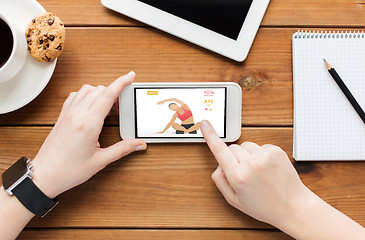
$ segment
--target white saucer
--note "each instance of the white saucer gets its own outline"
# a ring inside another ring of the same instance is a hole
[[[18,109],[24,106],[36,98],[46,86],[51,78],[56,65],[56,61],[48,63],[42,63],[38,62],[31,57],[28,53],[27,57],[23,68],[14,78],[0,84],[0,114],[7,113]],[[24,33],[29,22],[40,13],[46,11],[36,0],[0,0],[0,12],[4,12],[10,20],[14,21],[22,30]]]

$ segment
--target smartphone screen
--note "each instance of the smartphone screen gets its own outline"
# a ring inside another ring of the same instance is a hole
[[[170,87],[152,88],[136,87],[134,91],[135,117],[135,134],[136,138],[202,138],[203,136],[200,130],[200,122],[203,120],[209,120],[219,136],[225,139],[226,135],[226,101],[227,87]]]

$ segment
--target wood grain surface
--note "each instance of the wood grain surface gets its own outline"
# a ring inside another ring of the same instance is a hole
[[[136,82],[231,82],[237,82],[243,89],[242,118],[243,122],[242,135],[238,142],[253,141],[262,144],[270,143],[280,146],[288,153],[304,184],[330,204],[365,226],[365,162],[294,162],[292,158],[293,107],[292,100],[292,64],[291,35],[299,29],[324,30],[352,30],[365,28],[365,0],[271,0],[247,60],[240,64],[107,9],[101,5],[100,0],[38,0],[46,9],[58,15],[66,25],[66,44],[51,81],[42,93],[28,105],[12,113],[0,115],[0,174],[22,155],[33,158],[56,121],[64,101],[71,91],[76,91],[85,83],[93,85],[107,85],[119,76],[133,69],[137,74]],[[59,205],[43,219],[35,217],[18,238],[20,239],[174,239],[224,240],[233,239],[292,239],[285,234],[268,225],[255,220],[228,205],[209,177],[218,165],[205,144],[150,144],[146,152],[135,153],[108,166],[87,182],[61,195]],[[100,139],[102,146],[108,146],[120,140],[117,113],[112,113],[106,120]]]
[[[121,75],[133,70],[137,73],[136,81],[156,82],[227,82],[231,81],[239,83],[243,89],[243,107],[242,116],[244,125],[285,126],[292,125],[292,78],[291,55],[291,35],[297,30],[289,28],[278,29],[274,28],[266,28],[260,29],[249,56],[244,63],[237,63],[179,39],[170,36],[157,30],[149,28],[87,28],[67,28],[66,34],[67,38],[63,54],[59,58],[54,75],[46,88],[33,102],[21,109],[9,114],[0,115],[0,125],[47,125],[54,124],[57,118],[63,102],[72,91],[77,91],[83,84],[87,83],[95,86],[100,84],[107,85]],[[112,119],[107,123],[117,125],[118,117]]]
[[[271,0],[265,16],[262,22],[262,26],[299,26],[303,27],[312,26],[340,27],[344,26],[349,27],[365,27],[365,0],[309,0],[305,1],[299,0]],[[56,14],[63,20],[66,25],[73,26],[143,26],[145,25],[130,19],[106,8],[101,5],[100,0],[81,0],[83,1],[67,0],[60,1],[56,0],[38,0],[47,10]],[[87,14],[84,13],[87,8]]]
[[[260,229],[273,227],[259,222],[229,206],[216,188],[210,177],[217,165],[215,160],[205,144],[174,144],[170,145],[150,144],[147,151],[136,153],[110,165],[84,184],[60,196],[60,204],[48,215],[44,219],[36,218],[30,223],[30,227],[42,227],[133,228],[236,228]],[[365,175],[365,162],[313,162],[311,163],[295,163],[301,178],[307,186],[326,201],[360,223],[365,225]],[[2,155],[0,165],[1,171],[8,168],[21,154],[33,158],[51,128],[47,127],[1,127],[0,132],[0,151]],[[253,141],[259,144],[271,143],[281,146],[291,157],[292,151],[292,128],[250,128],[242,128],[242,136],[238,143],[245,141]],[[120,140],[118,127],[105,127],[100,139],[102,146],[108,146]]]
[[[245,240],[249,239],[254,240],[260,240],[264,239],[271,240],[288,240],[293,239],[283,233],[269,230],[265,231],[247,230],[158,230],[116,230],[114,229],[100,230],[80,229],[82,230],[68,229],[58,229],[52,230],[43,229],[39,230],[26,230],[19,236],[18,240],[34,240],[36,235],[37,239],[41,240],[56,239],[54,240],[63,239],[79,239],[84,240],[97,239],[110,240],[108,239],[141,240],[139,239],[158,240],[170,239],[187,240],[195,239],[204,240]]]

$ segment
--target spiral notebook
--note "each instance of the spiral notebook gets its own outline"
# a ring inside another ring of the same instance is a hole
[[[294,117],[293,148],[293,158],[298,161],[315,160],[365,160],[365,125],[350,103],[330,75],[327,70],[323,60],[324,58],[333,66],[363,109],[365,110],[365,32],[308,32],[298,31],[292,36],[293,58]]]

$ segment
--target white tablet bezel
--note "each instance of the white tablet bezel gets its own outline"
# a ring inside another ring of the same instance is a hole
[[[134,88],[139,87],[155,88],[158,87],[202,87],[206,88],[213,87],[227,87],[226,102],[226,137],[221,139],[227,142],[232,142],[237,140],[241,135],[241,121],[242,99],[242,92],[241,88],[238,84],[230,82],[226,83],[216,82],[206,82],[194,83],[190,82],[188,83],[180,82],[178,83],[133,83],[125,88],[123,90],[119,97],[120,127],[120,134],[123,139],[135,138],[135,117]],[[204,138],[140,138],[148,142],[154,143],[171,142],[205,142]]]
[[[146,4],[137,0],[101,0],[101,2],[105,7],[118,12],[159,29],[181,38],[234,60],[241,62],[246,59],[270,0],[253,0],[245,21],[242,27],[237,40],[234,40],[210,30],[161,10]]]

